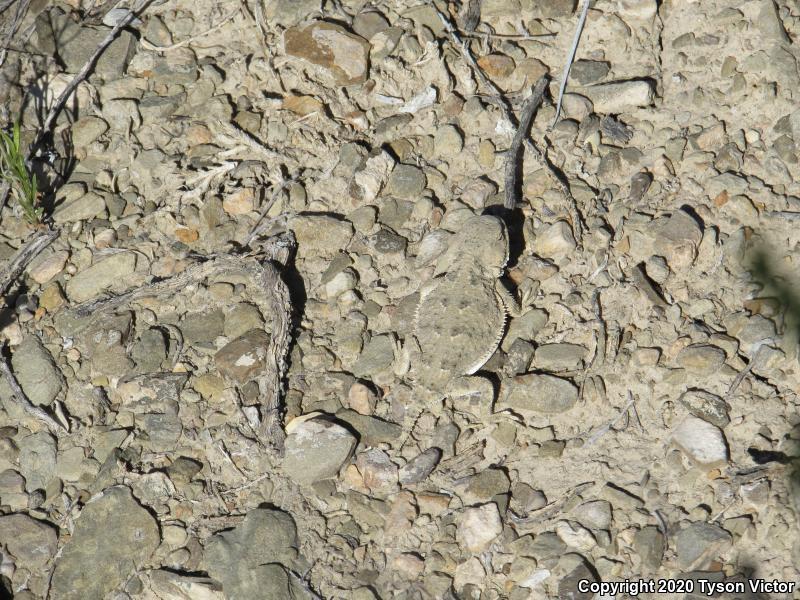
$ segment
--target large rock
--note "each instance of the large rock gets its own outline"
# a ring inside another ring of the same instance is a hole
[[[33,403],[39,405],[50,405],[61,390],[62,376],[55,364],[51,355],[35,335],[29,335],[16,349],[11,360],[15,375],[24,392]]]
[[[322,256],[332,256],[348,245],[354,233],[353,227],[350,222],[338,219],[329,215],[298,215],[290,219],[289,226],[294,232],[298,243],[298,256],[302,257],[309,256],[315,257]]]
[[[122,583],[152,555],[160,541],[158,525],[150,513],[137,502],[126,487],[119,486],[106,489],[103,495],[87,504],[76,522],[73,534],[56,563],[52,580],[51,597],[63,600],[82,600],[90,598],[103,598]]]
[[[320,67],[329,73],[337,85],[350,85],[364,83],[368,75],[368,63],[370,44],[364,39],[348,31],[340,25],[322,21],[317,21],[307,25],[294,27],[287,30],[284,35],[285,50],[288,55],[300,58]]]
[[[585,88],[582,92],[592,100],[595,112],[603,114],[618,114],[630,111],[636,108],[649,106],[653,103],[654,91],[650,82],[642,80],[635,80],[602,84]]]
[[[110,27],[100,27],[82,26],[70,20],[66,14],[56,13],[45,18],[44,13],[36,22],[36,45],[43,53],[50,55],[57,53],[66,68],[66,73],[78,73],[110,31]],[[92,71],[108,81],[121,78],[130,60],[134,54],[137,40],[135,35],[129,31],[122,29],[113,42],[103,51]]]
[[[477,554],[489,548],[494,539],[502,532],[502,523],[496,503],[488,503],[478,506],[465,509],[460,523],[458,527],[458,539],[461,545],[470,553]]]
[[[300,417],[288,424],[283,465],[284,472],[297,483],[307,485],[336,476],[340,468],[349,458],[356,444],[356,439],[347,429],[332,421],[318,416],[306,419]]]
[[[77,274],[67,282],[66,287],[67,294],[73,302],[84,302],[97,296],[103,291],[117,283],[133,273],[136,265],[136,259],[134,254],[130,252],[119,252],[101,260]]]
[[[207,545],[204,559],[208,573],[222,584],[225,597],[229,600],[247,600],[257,598],[265,600],[281,600],[293,598],[289,576],[283,564],[291,564],[297,556],[297,535],[295,523],[289,514],[279,510],[267,509],[254,509],[249,512],[242,523],[234,529],[217,534],[210,539]]]
[[[225,600],[221,585],[217,582],[210,578],[185,575],[166,570],[155,570],[148,573],[147,579],[150,588],[160,600]]]
[[[23,514],[11,514],[0,517],[0,542],[15,560],[16,565],[36,569],[43,567],[55,553],[57,548],[57,530],[51,524],[37,520]]]
[[[713,523],[697,522],[684,527],[675,534],[675,548],[679,567],[685,571],[693,569],[704,569],[715,559],[729,549],[733,541],[731,534],[724,529]]]
[[[570,409],[576,404],[578,397],[578,389],[574,384],[567,380],[553,376],[541,374],[527,374],[514,377],[511,381],[504,383],[501,389],[501,399],[498,403],[498,410],[509,408],[514,410],[548,414],[556,414],[564,412]]]
[[[267,350],[270,343],[270,335],[260,329],[253,329],[238,337],[227,344],[216,353],[214,361],[221,374],[239,383],[243,384],[252,379],[262,372],[266,365]]]
[[[725,464],[728,459],[728,448],[724,433],[716,426],[704,420],[694,416],[689,416],[676,428],[672,435],[673,442],[698,464],[709,468]]]

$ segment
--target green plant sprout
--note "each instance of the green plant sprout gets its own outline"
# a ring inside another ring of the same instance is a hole
[[[23,154],[20,147],[20,130],[19,123],[14,123],[11,135],[0,129],[0,180],[4,181],[9,185],[13,196],[22,208],[25,217],[30,224],[37,225],[41,223],[44,209],[39,204],[39,195],[36,176],[28,171]]]

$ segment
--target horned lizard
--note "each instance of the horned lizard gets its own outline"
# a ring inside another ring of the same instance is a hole
[[[405,355],[410,364],[410,375],[413,382],[439,399],[449,395],[483,394],[490,386],[488,381],[478,377],[469,377],[481,368],[496,350],[504,334],[507,315],[518,316],[529,309],[529,297],[525,295],[519,304],[500,280],[508,260],[508,235],[504,223],[496,217],[486,215],[469,218],[436,264],[435,278],[422,289],[415,316],[413,336],[406,340]]]

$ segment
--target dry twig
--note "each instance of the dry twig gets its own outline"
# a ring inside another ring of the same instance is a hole
[[[0,272],[0,296],[4,295],[16,279],[24,270],[33,259],[37,256],[55,240],[59,236],[59,231],[55,230],[47,230],[30,240]]]
[[[618,415],[609,422],[598,429],[588,437],[583,447],[583,448],[587,448],[595,444],[598,440],[615,426],[622,418],[627,416],[628,412],[634,405],[635,398],[629,390],[628,395],[628,399],[626,403],[620,411]]]
[[[555,126],[559,118],[563,96],[565,90],[568,77],[576,53],[580,38],[586,19],[591,0],[584,0],[583,7],[572,43],[563,72],[559,92],[554,120],[551,127]]]
[[[528,137],[533,118],[542,102],[549,78],[545,74],[537,81],[524,105],[520,115],[520,120],[516,132],[506,156],[505,181],[505,209],[513,209],[520,200],[518,189],[519,157],[524,142]]]
[[[431,8],[436,12],[453,42],[460,51],[464,59],[481,81],[493,94],[487,97],[493,103],[500,108],[506,119],[512,126],[517,127],[517,122],[510,105],[499,89],[486,75],[477,63],[468,46],[459,36],[453,24],[434,4],[430,3]],[[551,178],[555,182],[568,204],[568,208],[579,246],[582,247],[583,227],[583,222],[574,197],[571,192],[567,181],[555,168],[546,155],[529,136],[525,140],[526,147],[543,166]]]
[[[5,62],[11,40],[19,28],[30,4],[30,0],[20,0],[13,18],[8,28],[0,50],[0,68]],[[0,11],[0,15],[6,8],[5,5]]]
[[[256,379],[263,402],[263,411],[260,435],[264,443],[272,447],[278,454],[282,454],[285,435],[281,421],[281,399],[283,395],[292,320],[292,309],[288,287],[282,279],[279,267],[287,264],[295,246],[294,236],[288,233],[270,239],[261,249],[260,258],[224,254],[215,256],[204,262],[190,266],[185,271],[168,279],[145,285],[119,295],[83,303],[73,307],[72,312],[77,316],[87,316],[98,311],[109,310],[124,306],[138,299],[175,293],[190,284],[224,272],[234,272],[248,277],[261,291],[252,297],[265,315],[272,315],[274,319],[271,342],[267,350],[267,364],[261,375]]]
[[[120,19],[98,46],[81,69],[67,86],[51,107],[36,137],[30,146],[29,161],[43,139],[50,133],[58,116],[69,98],[74,92],[78,86],[88,75],[94,67],[98,59],[106,49],[115,39],[121,30],[129,24],[151,4],[154,0],[139,0],[135,7],[130,10],[126,16]]]

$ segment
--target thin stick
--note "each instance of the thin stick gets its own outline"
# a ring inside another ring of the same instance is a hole
[[[281,154],[270,148],[255,136],[242,128],[233,122],[224,122],[220,120],[218,122],[225,131],[225,134],[247,146],[256,152],[261,154],[269,160],[278,160],[284,157]]]
[[[555,126],[558,121],[560,113],[563,98],[569,73],[576,53],[580,38],[587,16],[589,6],[592,0],[584,0],[584,3],[577,27],[562,76],[554,120],[551,127]]]
[[[37,256],[57,238],[60,232],[57,230],[48,230],[29,241],[6,266],[0,272],[0,298],[4,295],[16,279],[24,270],[33,259]]]
[[[459,30],[460,34],[465,37],[480,39],[486,38],[503,40],[522,41],[556,37],[557,33],[516,35],[512,34],[501,34],[475,31],[469,32],[470,31]]]
[[[292,570],[288,570],[289,574],[294,578],[297,583],[303,587],[312,600],[323,600],[323,598],[313,590],[310,586],[301,576],[301,575]]]
[[[505,97],[497,87],[486,75],[477,63],[466,43],[460,38],[453,24],[433,3],[429,1],[429,5],[435,11],[446,30],[449,34],[453,43],[458,47],[463,57],[483,84],[493,93],[487,98],[502,110],[505,117],[513,126],[517,127],[517,122],[510,105]],[[543,166],[553,180],[557,185],[568,204],[568,208],[579,246],[582,247],[583,223],[581,215],[577,207],[577,203],[569,188],[568,182],[557,171],[545,154],[529,136],[525,140],[526,147]]]
[[[761,342],[755,352],[753,357],[742,371],[739,372],[731,384],[726,394],[725,399],[726,401],[731,399],[733,395],[746,376],[752,371],[760,357],[760,353],[767,343],[773,341],[771,338]]]
[[[530,514],[524,517],[517,516],[513,511],[509,511],[509,520],[517,527],[529,525],[549,519],[558,514],[566,503],[579,494],[595,485],[595,481],[588,481],[579,484],[569,489],[557,500],[555,500],[542,507],[530,512],[535,514]]]
[[[39,132],[30,147],[28,160],[30,160],[44,137],[50,133],[58,116],[69,98],[74,92],[78,86],[88,75],[103,52],[115,39],[121,30],[146,9],[154,0],[140,0],[136,8],[131,9],[126,16],[120,19],[98,46],[81,69],[75,76],[52,106]]]
[[[586,441],[583,448],[587,448],[593,445],[604,435],[614,427],[628,412],[634,404],[634,395],[629,391],[628,394],[628,399],[626,403],[620,411],[618,415],[605,425],[597,429]]]
[[[241,7],[237,7],[220,21],[208,29],[179,42],[166,46],[157,46],[142,38],[139,43],[147,50],[159,52],[165,52],[177,49],[185,46],[219,29],[232,19],[239,11]]]
[[[202,263],[190,266],[183,272],[168,279],[148,284],[119,295],[83,303],[74,307],[71,312],[77,316],[87,316],[101,310],[110,310],[127,304],[141,298],[175,293],[193,282],[202,280],[219,272],[232,271],[246,275],[259,289],[258,293],[252,294],[255,302],[259,304],[263,314],[270,314],[274,318],[271,341],[267,350],[267,360],[264,370],[256,379],[262,400],[263,414],[260,432],[263,442],[282,456],[285,436],[281,421],[281,401],[284,391],[288,352],[291,339],[292,307],[288,287],[283,280],[279,268],[287,264],[296,244],[292,233],[287,233],[268,240],[261,248],[261,259],[230,255],[218,255]]]
[[[541,104],[548,81],[547,75],[543,75],[536,83],[520,114],[520,121],[506,157],[505,180],[505,208],[510,210],[514,208],[520,200],[520,195],[518,189],[519,157],[524,141],[528,136],[534,115]]]
[[[11,389],[13,398],[23,409],[27,413],[33,417],[41,421],[54,433],[61,431],[66,431],[62,426],[45,411],[41,408],[35,405],[29,400],[12,371],[5,355],[6,351],[6,345],[4,343],[0,350],[0,373],[6,380]]]
[[[0,3],[0,14],[2,14],[8,8],[17,0],[5,0],[4,2]]]
[[[30,5],[30,0],[21,0],[18,6],[13,19],[8,29],[0,51],[0,68],[5,62],[8,51],[7,45],[8,46],[12,38],[17,31]]]
[[[288,179],[283,179],[280,184],[276,186],[270,198],[265,204],[261,211],[258,219],[252,228],[245,245],[249,247],[253,240],[261,233],[264,228],[261,226],[267,214],[277,200],[280,194],[299,179],[299,174],[297,174]]]

